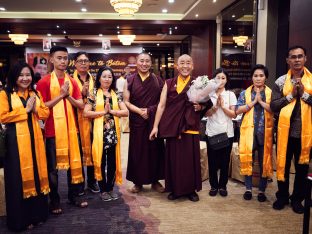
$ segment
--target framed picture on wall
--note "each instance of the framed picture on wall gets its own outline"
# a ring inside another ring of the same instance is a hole
[[[110,52],[111,48],[111,43],[109,39],[103,39],[102,42],[102,48],[104,51],[105,52]]]
[[[43,41],[43,51],[45,51],[49,52],[51,48],[51,39],[49,38],[44,38]]]
[[[244,52],[251,52],[252,50],[252,40],[247,40],[244,45]]]

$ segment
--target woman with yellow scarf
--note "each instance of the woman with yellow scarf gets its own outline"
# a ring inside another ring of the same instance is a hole
[[[46,221],[48,214],[48,198],[49,188],[45,148],[42,133],[38,121],[47,119],[49,115],[49,109],[45,106],[40,94],[34,88],[35,81],[33,72],[29,65],[25,63],[18,63],[11,70],[8,77],[7,87],[0,94],[0,122],[6,126],[6,143],[7,149],[4,161],[5,190],[7,215],[7,224],[10,230],[20,231]]]
[[[265,85],[265,82],[268,77],[268,70],[264,65],[258,64],[252,68],[252,78],[253,84],[240,94],[237,105],[236,114],[244,113],[242,120],[240,131],[239,149],[241,166],[241,174],[245,176],[245,181],[246,191],[243,196],[245,200],[252,200],[252,166],[255,161],[255,152],[257,152],[260,171],[259,192],[257,198],[259,202],[263,202],[267,200],[265,193],[265,191],[267,184],[267,177],[272,177],[273,172],[272,165],[273,126],[273,115],[270,108],[271,94],[271,89]]]
[[[90,94],[84,110],[84,116],[88,118],[94,119],[93,130],[92,157],[94,165],[95,177],[98,181],[101,193],[101,197],[103,201],[109,201],[118,199],[119,197],[117,193],[113,191],[114,183],[121,184],[122,180],[120,152],[120,134],[119,117],[128,117],[128,111],[125,105],[118,97],[115,91],[116,79],[111,68],[107,67],[101,67],[96,77],[94,89]]]

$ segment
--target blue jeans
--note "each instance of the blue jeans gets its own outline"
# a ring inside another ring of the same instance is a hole
[[[252,164],[254,164],[255,158],[255,153],[257,150],[258,154],[258,159],[260,170],[259,192],[260,191],[264,193],[267,185],[267,178],[263,178],[262,176],[263,168],[263,161],[264,147],[263,145],[259,145],[258,142],[257,137],[254,137],[254,141],[252,155]],[[252,188],[252,175],[248,176],[245,176],[245,182],[246,190],[251,190]]]

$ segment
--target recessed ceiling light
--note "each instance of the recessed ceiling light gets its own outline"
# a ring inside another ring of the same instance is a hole
[[[51,37],[51,34],[49,33],[46,35],[49,37]]]
[[[227,29],[231,30],[233,28],[230,27]]]
[[[7,33],[11,33],[11,31],[9,30],[7,30]]]
[[[66,31],[64,29],[63,34],[66,34]]]
[[[82,13],[83,12],[87,12],[87,9],[85,8],[81,8]]]
[[[237,48],[237,46],[233,46],[236,48]]]
[[[74,0],[77,2],[81,2],[83,0]]]
[[[217,0],[213,0],[213,3],[217,2]]]
[[[56,25],[56,28],[60,28],[60,26],[58,25]]]
[[[104,34],[99,34],[100,37],[104,36],[102,35]]]
[[[158,46],[161,44],[157,43],[157,47]]]
[[[0,11],[5,11],[7,10],[3,7],[0,7]]]
[[[174,0],[168,0],[169,3],[174,3]]]
[[[194,16],[197,18],[200,16],[197,14]]]
[[[117,26],[117,30],[118,29],[121,27]]]
[[[120,34],[120,31],[117,31],[117,34]]]
[[[162,13],[167,13],[169,11],[166,9],[162,9]]]
[[[233,18],[237,17],[233,14],[232,17]]]
[[[145,51],[145,48],[142,48],[143,51]]]
[[[57,43],[53,43],[54,47],[56,44]]]
[[[175,30],[179,29],[177,28],[179,27],[175,26]]]

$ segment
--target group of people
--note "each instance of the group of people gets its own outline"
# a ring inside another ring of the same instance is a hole
[[[260,178],[258,200],[262,202],[266,201],[265,191],[268,177],[273,177],[272,154],[274,123],[274,113],[278,114],[277,135],[277,172],[278,186],[277,199],[273,205],[273,209],[283,209],[290,199],[293,210],[297,213],[303,213],[302,201],[304,197],[305,180],[311,155],[312,135],[312,75],[304,65],[306,61],[306,51],[302,46],[296,46],[289,49],[286,60],[290,68],[287,74],[277,79],[272,90],[265,85],[269,70],[263,65],[256,65],[252,70],[252,85],[240,94],[238,102],[234,93],[228,90],[230,79],[225,69],[216,69],[214,77],[221,84],[206,103],[193,103],[188,100],[187,93],[193,79],[192,74],[194,67],[192,58],[185,54],[180,56],[177,61],[178,75],[174,78],[163,80],[150,72],[152,61],[150,54],[144,53],[138,54],[136,64],[137,72],[124,79],[116,79],[111,68],[107,67],[100,68],[95,78],[89,73],[89,58],[87,52],[78,52],[75,57],[76,70],[71,78],[66,72],[68,61],[68,53],[65,47],[55,46],[50,49],[50,61],[53,66],[53,71],[38,81],[35,89],[34,73],[27,63],[17,63],[9,73],[5,89],[0,92],[0,122],[6,125],[7,152],[4,163],[7,216],[7,224],[10,229],[22,230],[46,221],[49,212],[56,215],[62,214],[62,210],[58,188],[58,170],[67,170],[68,199],[70,204],[82,208],[87,207],[88,203],[84,197],[85,181],[88,189],[95,193],[99,193],[102,201],[111,201],[119,198],[119,194],[114,191],[114,185],[122,183],[120,140],[121,135],[120,118],[129,116],[130,133],[126,179],[134,183],[128,191],[136,194],[143,190],[143,185],[151,185],[152,189],[160,193],[168,192],[168,200],[175,200],[184,195],[192,202],[199,201],[198,191],[202,189],[200,158],[200,143],[199,130],[200,120],[203,116],[207,117],[206,133],[209,170],[210,196],[227,196],[228,169],[234,134],[232,118],[243,113],[241,126],[239,147],[241,164],[241,174],[245,176],[246,191],[243,196],[246,201],[252,199],[252,168],[256,153],[260,166]],[[289,197],[289,174],[290,162],[294,155],[296,171],[293,194]],[[217,148],[212,140],[221,135],[226,137],[226,143]],[[44,120],[44,130],[38,123]],[[87,166],[87,174],[83,169],[83,165]],[[165,179],[165,187],[159,181]]]

